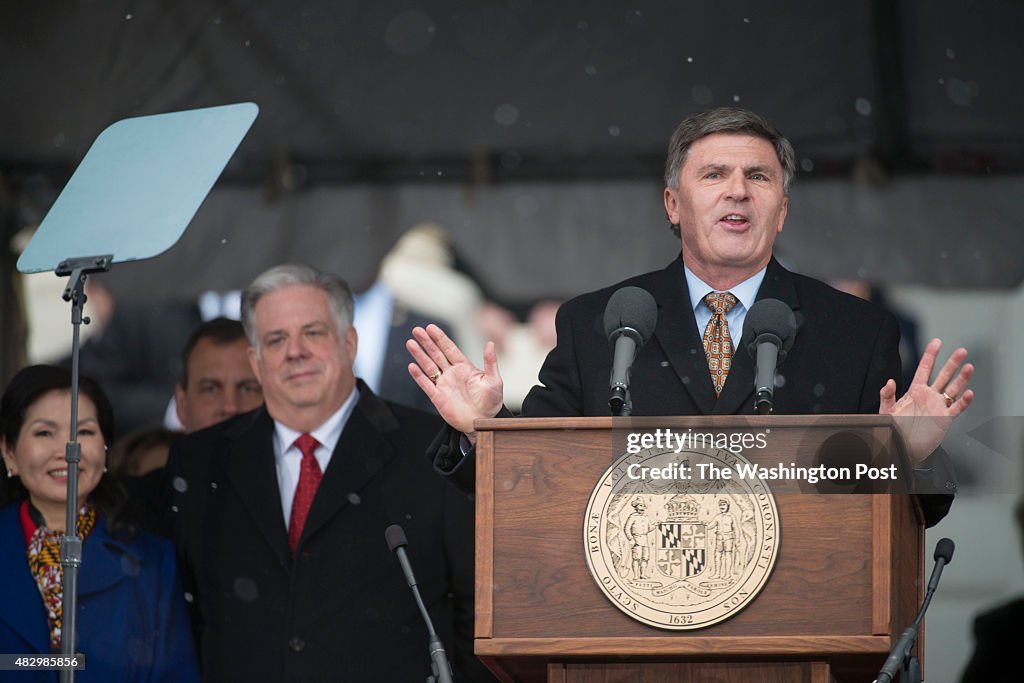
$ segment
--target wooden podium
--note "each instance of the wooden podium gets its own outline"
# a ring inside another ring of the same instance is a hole
[[[771,429],[767,449],[743,451],[750,462],[791,454],[804,459],[835,434],[856,432],[878,449],[889,449],[894,438],[892,420],[886,416],[725,416],[688,418],[547,418],[482,420],[477,423],[476,576],[475,653],[504,681],[641,681],[792,682],[872,681],[902,630],[912,622],[923,595],[923,522],[914,496],[904,494],[819,493],[814,487],[769,483],[779,507],[780,542],[777,563],[763,590],[746,608],[726,620],[700,630],[678,632],[648,626],[625,615],[601,592],[588,569],[583,541],[584,513],[593,489],[615,457],[624,453],[623,431],[660,428],[714,430]]]

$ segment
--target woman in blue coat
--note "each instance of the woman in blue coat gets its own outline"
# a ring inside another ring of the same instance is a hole
[[[85,378],[80,382],[78,440],[81,445],[78,530],[84,540],[79,578],[76,652],[85,654],[85,669],[76,674],[76,681],[87,682],[198,681],[197,658],[171,544],[167,541],[117,522],[117,485],[105,477],[106,444],[113,435],[112,407],[99,386]],[[65,443],[70,440],[70,373],[61,367],[33,366],[21,370],[11,381],[0,400],[0,448],[10,485],[23,499],[0,509],[0,653],[36,656],[60,652],[62,577],[59,546],[65,523],[66,485]],[[13,681],[56,681],[52,670],[6,674]]]

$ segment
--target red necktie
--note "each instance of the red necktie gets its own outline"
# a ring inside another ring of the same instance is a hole
[[[302,535],[303,528],[322,476],[322,472],[314,454],[319,442],[308,433],[304,433],[294,442],[302,454],[300,473],[291,510],[288,534],[289,546],[293,555]]]

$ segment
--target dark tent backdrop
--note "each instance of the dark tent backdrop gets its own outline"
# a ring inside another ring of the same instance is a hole
[[[0,10],[0,173],[6,234],[39,220],[100,130],[119,118],[242,101],[258,102],[261,115],[179,245],[156,260],[116,267],[105,280],[121,298],[188,299],[202,289],[237,287],[266,266],[287,259],[305,260],[344,273],[357,285],[369,282],[378,259],[404,230],[423,219],[444,223],[490,287],[509,299],[570,295],[665,263],[676,249],[661,208],[661,168],[666,140],[679,118],[709,106],[744,105],[765,114],[793,140],[801,163],[789,219],[778,250],[804,272],[949,287],[1016,287],[1024,278],[1024,238],[1017,204],[1024,191],[1024,90],[1019,86],[1024,3],[939,0],[848,2],[685,2],[547,3],[525,0],[488,3],[424,0],[245,2],[238,0],[69,0],[55,3],[5,3]]]

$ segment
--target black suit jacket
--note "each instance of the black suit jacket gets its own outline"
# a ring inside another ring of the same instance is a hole
[[[754,414],[754,361],[746,349],[749,335],[738,343],[723,394],[716,399],[690,300],[682,259],[678,257],[662,270],[641,275],[571,300],[561,307],[556,318],[558,342],[540,370],[540,385],[533,388],[523,403],[523,416],[608,416],[609,379],[613,350],[604,332],[603,313],[611,294],[623,286],[637,286],[650,292],[658,304],[657,325],[649,342],[638,351],[631,373],[633,416]],[[774,393],[774,411],[778,414],[875,414],[879,407],[879,391],[889,377],[901,381],[898,319],[883,308],[836,290],[819,281],[787,271],[772,258],[756,299],[776,298],[793,308],[798,330],[793,346],[779,369],[785,384]],[[462,457],[455,439],[446,434],[433,443],[431,454],[438,469],[456,476],[463,486],[472,485],[471,459]],[[930,470],[918,483],[929,491],[955,492],[955,479],[944,455],[929,462]],[[952,495],[922,497],[927,523],[934,524],[948,511]]]
[[[546,360],[540,374],[541,385],[534,388],[523,403],[524,416],[608,415],[608,388],[613,348],[608,342],[603,327],[603,312],[612,293],[624,286],[637,286],[650,292],[658,303],[657,328],[648,343],[639,351],[633,365],[631,383],[634,415],[725,415],[754,413],[754,361],[746,350],[747,338],[737,344],[729,375],[720,397],[715,396],[703,349],[701,332],[697,329],[681,259],[676,259],[667,267],[573,299],[561,308],[556,320],[558,344]],[[900,379],[899,326],[893,314],[860,299],[839,292],[816,280],[789,272],[772,259],[756,299],[776,298],[792,307],[799,327],[793,347],[779,369],[786,383],[774,393],[774,407],[777,414],[878,413],[880,389],[888,378]]]
[[[1019,651],[1021,634],[1024,630],[1024,598],[1018,598],[1010,602],[978,615],[974,621],[973,631],[975,640],[975,649],[962,675],[961,683],[1008,683],[1021,680]]]
[[[167,469],[170,529],[177,546],[186,591],[192,594],[204,681],[424,681],[430,670],[427,633],[396,559],[385,543],[384,529],[395,522],[403,525],[410,543],[408,551],[425,602],[463,680],[490,680],[482,666],[472,655],[473,502],[433,472],[418,454],[440,425],[436,417],[382,401],[360,382],[360,399],[344,429],[313,502],[295,557],[289,551],[275,469],[272,420],[264,407],[178,440],[172,447]]]

